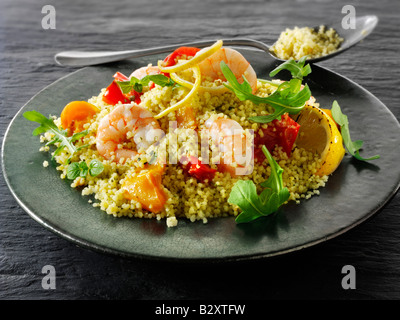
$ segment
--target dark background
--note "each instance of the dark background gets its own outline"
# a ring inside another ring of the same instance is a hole
[[[377,215],[341,236],[310,248],[282,256],[247,262],[208,264],[186,264],[127,259],[98,253],[81,248],[55,235],[30,218],[15,201],[1,175],[0,186],[0,299],[171,299],[400,299],[400,221],[399,214],[400,196],[396,195]],[[400,47],[399,26],[400,2],[395,0],[367,1],[249,1],[185,1],[137,0],[109,1],[0,0],[0,136],[2,140],[8,125],[15,114],[32,96],[51,83],[75,70],[55,65],[53,57],[56,52],[72,49],[102,50],[142,48],[198,40],[237,37],[248,37],[272,44],[284,28],[297,26],[314,26],[322,22],[342,19],[341,9],[345,4],[355,5],[357,15],[376,14],[380,20],[376,29],[367,39],[348,51],[321,65],[350,78],[378,97],[396,116],[400,118],[399,92],[400,82],[399,51]],[[56,8],[56,30],[45,30],[41,28],[42,8],[47,3]],[[56,272],[56,290],[44,290],[40,284],[44,275],[40,272],[45,265],[54,265]],[[344,290],[341,285],[344,265],[353,265],[356,271],[356,289]]]

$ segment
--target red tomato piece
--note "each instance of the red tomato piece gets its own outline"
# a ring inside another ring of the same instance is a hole
[[[300,125],[296,122],[287,114],[282,115],[281,120],[274,120],[270,123],[266,129],[261,129],[263,132],[263,136],[257,133],[256,134],[254,140],[254,144],[255,146],[254,151],[255,159],[262,161],[265,159],[265,155],[263,153],[261,149],[264,144],[271,153],[275,148],[277,146],[281,146],[286,154],[290,157],[294,143],[296,140]]]
[[[131,101],[133,101],[137,104],[140,104],[141,100],[140,97],[142,94],[133,90],[127,94],[123,94],[125,97]],[[129,79],[129,78],[120,72],[116,72],[113,77],[114,77],[116,81],[128,81]]]
[[[117,83],[117,81],[121,82],[130,80],[129,78],[120,72],[116,72],[113,76],[115,80],[108,86],[103,96],[103,101],[109,104],[114,105],[120,101],[123,103],[129,103],[133,101],[137,104],[142,103],[140,98],[143,93],[138,92],[133,90],[126,94],[124,94]],[[153,89],[156,85],[152,82],[150,85],[149,90]],[[166,74],[160,72],[159,70],[158,74],[170,75]]]
[[[120,72],[116,72],[113,77],[114,77],[116,81],[125,81],[129,80],[129,78]]]
[[[188,163],[184,168],[185,172],[191,176],[195,177],[199,181],[203,182],[206,180],[210,181],[214,179],[215,174],[217,171],[216,169],[212,169],[209,165],[205,164],[202,164],[201,161],[196,158],[197,157],[190,156],[189,159]]]
[[[133,90],[129,93],[131,95],[130,99],[135,102],[135,103],[139,105],[141,102],[141,97],[142,93],[139,93]]]
[[[182,56],[193,57],[200,50],[199,48],[191,47],[181,47],[177,49],[174,52],[167,56],[164,60],[164,66],[167,67],[175,65],[178,58]]]
[[[117,83],[114,80],[107,88],[103,96],[103,101],[111,105],[115,105],[116,104],[120,101],[123,103],[130,103],[130,99],[127,98],[122,92],[120,88]]]

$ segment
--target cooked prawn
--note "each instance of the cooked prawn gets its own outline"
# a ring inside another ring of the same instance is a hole
[[[237,79],[240,84],[244,82],[243,75],[247,80],[251,86],[253,93],[257,90],[257,76],[254,70],[248,61],[244,58],[242,54],[235,50],[234,49],[222,47],[219,50],[209,57],[202,61],[199,65],[202,76],[206,78],[208,77],[213,80],[220,79],[226,82],[226,80],[221,70],[220,64],[222,60],[227,64]]]
[[[159,74],[161,73],[158,67],[159,66],[146,66],[137,69],[131,73],[132,74],[128,77],[130,78],[134,77],[138,79],[141,79],[148,75],[154,75]]]
[[[254,158],[253,135],[246,135],[244,130],[240,124],[233,119],[219,118],[215,120],[210,119],[205,122],[205,126],[209,131],[209,136],[216,147],[220,154],[220,162],[218,166],[221,172],[229,172],[232,176],[239,175],[246,175],[252,172],[254,164]]]
[[[155,142],[160,141],[164,134],[163,130],[161,129],[157,120],[153,116],[151,112],[142,107],[132,103],[133,104],[124,104],[117,107],[110,113],[101,120],[98,129],[96,139],[96,146],[99,154],[108,160],[113,160],[116,162],[125,162],[126,159],[136,156],[138,152],[130,149],[121,148],[122,143],[128,140],[127,135],[130,131],[137,150],[146,149]]]

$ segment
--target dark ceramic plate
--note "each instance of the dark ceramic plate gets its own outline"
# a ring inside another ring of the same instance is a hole
[[[367,219],[384,206],[398,190],[400,178],[399,158],[400,126],[393,114],[373,95],[355,83],[333,72],[315,65],[307,81],[320,106],[329,108],[336,98],[344,111],[349,116],[352,138],[366,141],[362,156],[381,154],[381,159],[369,163],[359,162],[346,155],[340,166],[330,178],[326,186],[320,190],[321,194],[298,204],[290,203],[281,208],[277,214],[238,226],[232,218],[210,219],[208,225],[201,222],[192,223],[181,219],[177,228],[167,228],[164,221],[121,218],[115,218],[88,204],[88,197],[82,197],[79,191],[70,187],[70,182],[60,179],[55,163],[51,162],[49,154],[38,151],[40,145],[38,137],[32,137],[32,131],[37,125],[26,120],[22,115],[23,111],[36,110],[44,114],[59,114],[67,103],[74,100],[87,100],[108,85],[117,70],[129,75],[134,68],[156,62],[165,56],[148,56],[143,58],[116,64],[81,69],[57,81],[40,92],[21,109],[12,121],[4,138],[2,151],[2,162],[4,175],[11,191],[24,210],[36,221],[57,234],[81,246],[103,252],[132,257],[187,261],[218,261],[252,259],[282,254],[314,245],[339,235]],[[241,50],[261,78],[265,78],[276,64],[266,53],[252,50]],[[48,169],[42,166],[44,159],[50,162]]]

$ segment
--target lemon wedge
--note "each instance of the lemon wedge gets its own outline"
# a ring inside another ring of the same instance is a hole
[[[296,146],[318,154],[321,160],[321,165],[315,174],[319,176],[323,176],[332,174],[340,164],[344,156],[345,152],[343,145],[343,140],[340,132],[334,120],[325,112],[319,108],[314,106],[306,105],[295,121],[300,124],[300,127],[296,141]]]
[[[217,40],[219,41],[215,42],[212,46],[204,48],[196,53],[196,55],[191,59],[175,65],[167,67],[162,66],[163,61],[158,61],[158,66],[161,72],[170,73],[174,72],[175,73],[192,67],[197,65],[204,60],[209,57],[221,48],[223,44],[223,40]]]
[[[201,80],[201,74],[200,70],[198,66],[193,66],[193,70],[195,77],[195,82],[192,88],[186,96],[181,100],[175,104],[164,110],[154,117],[155,119],[159,119],[163,117],[169,113],[176,110],[182,106],[190,101],[190,100],[198,90],[200,86]]]

